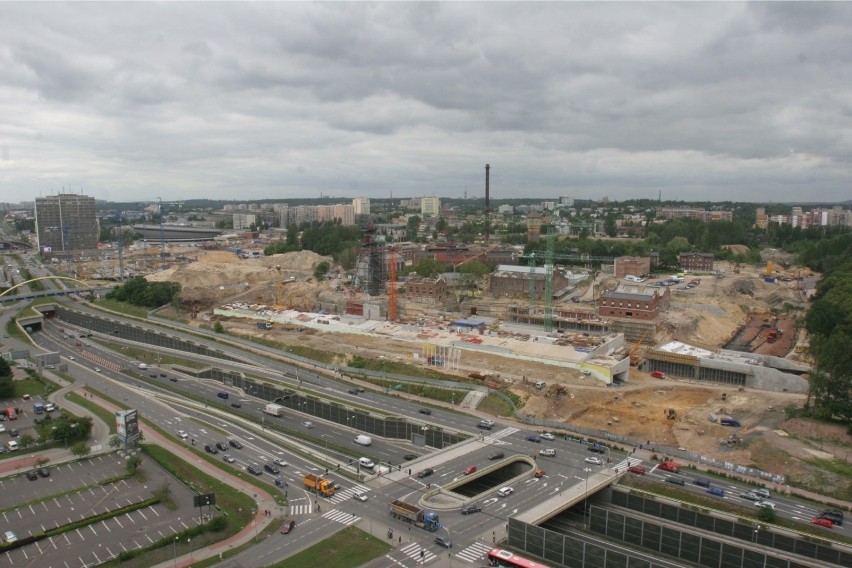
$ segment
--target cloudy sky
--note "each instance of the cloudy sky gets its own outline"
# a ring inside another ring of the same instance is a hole
[[[492,197],[648,198],[771,202],[832,201],[852,199],[852,3],[700,3],[512,2],[434,3],[18,3],[0,2],[0,201],[17,201],[70,190],[109,200],[217,198],[239,200],[331,196],[343,197],[483,196],[485,163],[490,163]]]

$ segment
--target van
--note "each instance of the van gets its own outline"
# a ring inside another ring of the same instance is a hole
[[[229,393],[225,392],[218,392],[216,396],[222,399],[228,399],[229,397]]]
[[[41,414],[45,412],[45,405],[39,402],[34,404],[34,413],[37,414]]]
[[[359,445],[365,446],[369,446],[373,443],[371,437],[364,435],[359,435],[354,438],[354,442]]]
[[[364,457],[360,457],[362,458],[359,458],[359,463],[361,467],[369,469],[373,469],[375,465],[373,461],[368,458]]]
[[[5,413],[9,420],[17,420],[17,414],[15,408],[11,407],[8,407],[5,411]]]
[[[6,449],[9,451],[13,451],[18,450],[19,447],[17,442],[13,440],[11,440],[6,443]]]

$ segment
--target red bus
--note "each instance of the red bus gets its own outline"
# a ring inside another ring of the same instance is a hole
[[[550,568],[541,563],[530,560],[522,557],[509,551],[496,548],[488,552],[488,561],[490,566],[500,567],[521,568]]]

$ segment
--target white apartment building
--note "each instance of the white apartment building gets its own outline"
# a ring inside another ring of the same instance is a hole
[[[437,217],[440,213],[440,198],[436,197],[423,197],[420,201],[421,216],[430,216]]]

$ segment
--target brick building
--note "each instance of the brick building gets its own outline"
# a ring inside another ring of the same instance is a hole
[[[444,278],[439,276],[434,278],[426,278],[415,274],[410,276],[406,283],[406,296],[411,301],[436,304],[441,303],[447,298],[447,284]]]
[[[614,264],[614,277],[619,278],[623,278],[628,275],[640,276],[649,274],[651,271],[651,259],[647,257],[637,257],[623,256],[615,259]]]
[[[542,266],[533,268],[522,266],[500,265],[496,271],[491,275],[489,283],[489,292],[496,297],[510,297],[529,298],[530,292],[530,279],[534,280],[535,297],[539,300],[543,300],[545,289],[545,270]],[[552,275],[552,291],[555,293],[573,284],[570,273],[560,269],[554,269]]]
[[[700,271],[713,271],[714,261],[714,255],[711,253],[693,253],[687,252],[678,254],[678,262],[680,267],[685,270]]]
[[[631,286],[626,286],[613,290],[606,290],[602,292],[598,300],[598,312],[601,317],[607,317],[651,321],[656,319],[661,311],[667,310],[670,303],[670,292],[667,287]]]

